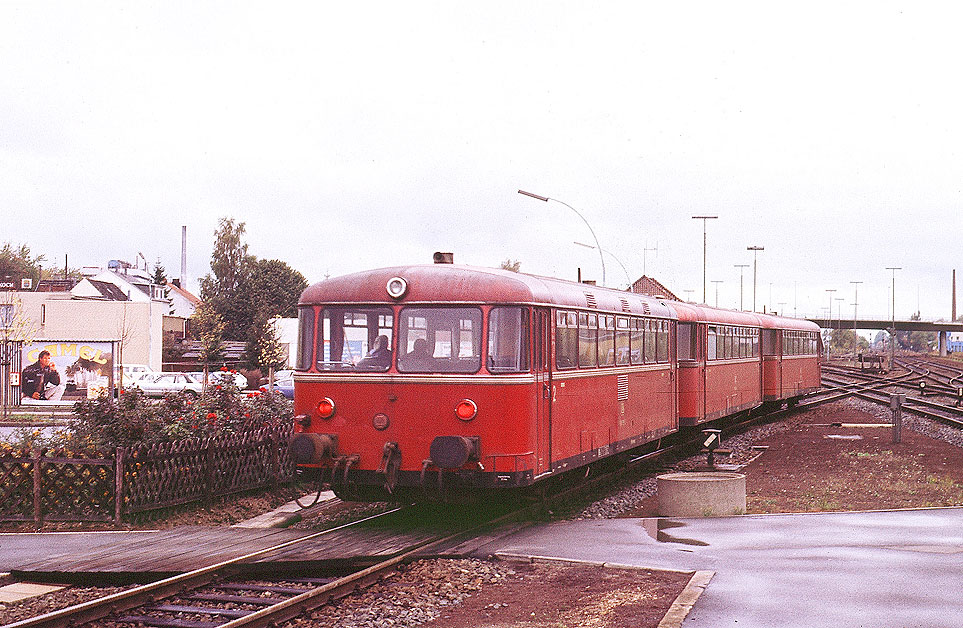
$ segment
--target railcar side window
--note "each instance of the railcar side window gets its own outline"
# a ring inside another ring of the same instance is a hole
[[[659,362],[664,363],[669,361],[669,325],[668,321],[654,321],[657,326],[657,342],[656,361]]]
[[[579,367],[593,367],[597,366],[598,315],[592,313],[579,313],[578,341]]]
[[[647,364],[655,363],[657,361],[656,357],[657,345],[657,321],[651,320],[644,320],[645,327],[644,348],[644,362]]]
[[[488,353],[487,362],[489,371],[493,373],[510,373],[525,372],[529,370],[528,348],[529,344],[529,309],[517,307],[494,307],[489,314],[488,343]]]
[[[695,352],[695,325],[691,323],[679,323],[677,330],[677,358],[679,361],[696,359]]]
[[[644,352],[643,354],[645,329],[646,322],[642,319],[633,319],[631,333],[631,363],[634,365],[640,365],[644,363]]]
[[[622,317],[618,317],[616,325],[615,348],[616,365],[626,365],[630,364],[630,323],[629,319]]]
[[[314,310],[312,306],[299,308],[299,320],[298,350],[297,352],[298,360],[297,369],[304,370],[310,369],[314,342],[315,324]]]
[[[558,369],[569,369],[576,368],[578,359],[578,333],[577,314],[573,312],[557,311],[556,316],[555,343],[556,365]]]
[[[598,358],[600,366],[610,366],[615,364],[615,316],[599,316]]]
[[[411,307],[402,310],[399,316],[399,354],[397,363],[398,371],[420,373],[473,373],[479,370],[481,363],[482,314],[480,309],[468,307],[419,308]]]
[[[764,329],[762,332],[762,351],[764,356],[773,356],[778,354],[778,331],[771,329]]]
[[[717,328],[713,326],[709,326],[707,332],[707,360],[715,360],[718,356],[717,345],[718,347],[718,339]]]
[[[370,308],[328,307],[323,310],[316,339],[317,348],[316,353],[317,369],[328,371],[386,371],[390,367],[392,355],[393,313],[389,308]]]
[[[782,332],[783,338],[783,351],[784,355],[815,355],[817,352],[816,334],[814,332],[796,331],[786,330]]]

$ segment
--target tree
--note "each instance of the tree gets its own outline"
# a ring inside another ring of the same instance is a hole
[[[225,325],[224,334],[226,338],[244,340],[254,315],[250,305],[251,301],[243,293],[245,281],[252,260],[247,253],[247,246],[242,240],[245,229],[245,223],[236,223],[232,218],[220,218],[218,229],[215,233],[215,243],[212,254],[211,263],[212,274],[207,275],[200,281],[201,299],[210,304],[219,315]]]
[[[508,270],[514,272],[520,272],[521,263],[520,260],[513,260],[509,258],[501,262],[500,268],[504,270]]]
[[[211,262],[212,273],[201,280],[201,298],[210,304],[219,313],[225,324],[224,336],[228,339],[246,341],[259,332],[255,329],[261,319],[266,320],[276,316],[293,317],[297,315],[297,303],[301,293],[308,285],[303,275],[281,260],[261,260],[247,253],[247,246],[243,241],[244,223],[235,223],[233,219],[221,218]]]
[[[19,289],[19,279],[31,278],[35,286],[41,278],[41,262],[45,261],[45,257],[41,255],[35,256],[31,254],[30,249],[26,244],[21,244],[18,248],[7,242],[0,249],[0,280],[15,282],[14,289]]]
[[[33,321],[24,311],[22,302],[13,291],[0,292],[0,396],[2,396],[3,418],[7,420],[10,401],[7,397],[7,392],[11,389],[4,384],[9,380],[9,369],[12,359],[11,352],[17,349],[20,343],[31,342],[39,329]]]
[[[249,268],[248,287],[249,293],[257,307],[257,315],[267,318],[276,317],[285,317],[289,318],[297,316],[297,304],[301,294],[308,285],[306,278],[283,261],[261,259],[253,262]]]
[[[211,303],[205,301],[199,305],[190,319],[191,336],[200,342],[200,352],[199,359],[203,365],[205,385],[210,365],[220,360],[221,356],[221,347],[224,337],[225,323]]]
[[[159,256],[154,265],[152,279],[152,283],[163,286],[167,283],[166,269],[161,263]]]
[[[276,329],[271,319],[262,315],[255,320],[250,329],[245,351],[249,368],[261,370],[262,374],[267,370],[271,372],[270,378],[273,382],[273,370],[286,365],[287,352],[278,337]]]
[[[908,349],[915,352],[922,353],[933,351],[937,343],[937,334],[934,332],[912,331],[913,332],[898,332],[897,337],[900,347]],[[910,320],[917,321],[921,320],[920,312],[916,312],[910,318]]]

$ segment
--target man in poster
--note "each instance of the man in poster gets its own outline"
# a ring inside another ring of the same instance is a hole
[[[40,353],[37,361],[24,369],[22,373],[21,388],[24,397],[37,400],[61,401],[65,388],[65,384],[61,383],[61,379],[49,351],[44,350]]]

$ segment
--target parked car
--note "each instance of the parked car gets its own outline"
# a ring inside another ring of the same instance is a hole
[[[293,400],[294,396],[294,390],[293,371],[279,371],[279,373],[285,373],[285,375],[276,378],[273,385],[273,390],[280,393],[287,398]],[[260,390],[263,392],[267,392],[269,388],[267,383],[260,386]]]
[[[194,395],[200,395],[202,391],[202,384],[186,373],[161,373],[145,376],[129,385],[140,389],[147,395],[153,397],[161,397],[167,394],[184,391]]]
[[[123,381],[125,386],[132,382],[137,380],[149,374],[158,374],[148,366],[143,364],[125,364],[114,369],[115,383],[120,384],[120,372],[123,371]]]
[[[227,381],[233,381],[239,390],[245,390],[249,387],[247,379],[244,375],[239,372],[213,370],[208,373],[208,384],[212,385]],[[204,383],[204,375],[203,371],[189,373],[198,383]]]

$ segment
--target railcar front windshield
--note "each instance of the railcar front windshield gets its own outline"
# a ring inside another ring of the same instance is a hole
[[[323,371],[353,371],[358,372],[387,371],[392,361],[392,342],[393,314],[391,308],[379,307],[356,307],[327,307],[322,310],[316,335],[316,367]]]
[[[399,314],[397,370],[401,373],[473,373],[478,371],[481,365],[482,311],[475,307],[405,307]]]

